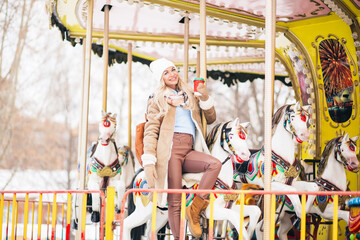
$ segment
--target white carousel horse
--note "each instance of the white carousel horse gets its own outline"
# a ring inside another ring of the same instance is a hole
[[[359,169],[359,162],[356,155],[356,141],[358,137],[349,138],[348,133],[343,137],[337,137],[328,142],[323,151],[320,162],[318,166],[317,177],[311,184],[315,186],[311,187],[317,191],[347,191],[347,181],[345,168],[351,172],[357,172]],[[308,213],[316,214],[325,219],[332,220],[333,218],[333,196],[317,196],[313,198]],[[293,226],[291,220],[291,216],[294,215],[290,213],[291,205],[285,204],[283,212],[282,210],[279,218],[280,222],[278,233],[279,239],[288,239],[287,234]],[[339,203],[338,218],[345,220],[348,224],[349,218],[349,211],[345,210],[341,210],[341,207],[349,196],[339,196]],[[261,224],[259,223],[256,230],[257,239],[261,239],[261,235],[259,231],[259,227]],[[305,189],[299,187],[297,191],[305,191]]]
[[[117,147],[115,140],[116,128],[116,114],[106,113],[102,110],[102,120],[99,124],[99,132],[100,134],[98,140],[89,150],[90,153],[88,165],[88,171],[87,190],[101,190],[105,192],[107,186],[111,186],[115,187],[116,195],[116,209],[121,209],[119,205],[127,187],[130,185],[135,174],[134,167],[134,159],[133,154],[128,146]],[[92,213],[91,218],[92,222],[100,222],[100,197],[98,193],[91,194],[92,204]]]
[[[231,189],[233,185],[233,161],[239,161],[248,160],[250,153],[246,141],[247,134],[246,129],[249,123],[240,124],[238,119],[233,120],[235,121],[219,124],[213,129],[209,136],[213,136],[210,149],[211,155],[222,161],[222,167],[215,185],[213,189]],[[123,227],[124,239],[126,240],[130,239],[130,230],[145,223],[151,218],[152,210],[152,204],[147,197],[148,193],[138,193],[133,195],[134,197],[133,203],[135,203],[135,211],[125,218]],[[214,210],[213,214],[214,220],[229,220],[235,227],[239,233],[240,219],[240,205],[231,204],[236,201],[237,195],[230,195],[217,194],[214,204]],[[243,235],[244,239],[250,239],[254,231],[261,213],[260,209],[256,205],[250,206],[244,205],[244,217],[250,216],[249,222],[246,229],[244,225]],[[201,178],[202,174],[187,173],[183,175],[183,185],[189,188],[196,189]],[[168,217],[167,209],[161,209],[157,208],[156,221],[156,232],[166,224]],[[136,177],[133,183],[133,187],[147,189],[147,184],[143,170]],[[205,217],[210,218],[210,205],[205,211]],[[193,194],[188,194],[187,201],[192,201]],[[188,206],[191,202],[187,202]]]
[[[298,101],[295,105],[285,105],[279,108],[274,115],[272,125],[272,129],[273,133],[272,138],[272,152],[271,156],[272,162],[272,176],[271,189],[274,191],[289,191],[293,192],[297,190],[294,185],[296,185],[296,178],[300,175],[301,166],[300,162],[295,159],[295,153],[297,145],[308,140],[309,136],[308,128],[309,126],[308,122],[309,116],[308,111],[307,113],[308,106],[301,107]],[[248,162],[244,162],[237,170],[242,183],[248,183],[264,187],[263,177],[264,171],[264,149],[261,150],[253,154]],[[292,203],[296,214],[300,219],[301,215],[301,203],[297,195],[287,195]],[[308,182],[303,182],[301,183],[307,187],[309,187]]]

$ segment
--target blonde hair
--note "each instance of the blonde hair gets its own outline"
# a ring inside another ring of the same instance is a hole
[[[171,88],[167,87],[162,77],[160,81],[160,85],[155,91],[154,96],[154,100],[160,110],[158,116],[159,118],[165,115],[167,112],[169,108],[169,104],[167,102],[166,97],[173,94],[172,93]],[[177,91],[182,91],[186,93],[188,97],[187,103],[188,104],[184,105],[184,109],[194,110],[196,106],[196,100],[194,96],[194,93],[191,87],[186,83],[179,77],[177,85],[176,84]]]

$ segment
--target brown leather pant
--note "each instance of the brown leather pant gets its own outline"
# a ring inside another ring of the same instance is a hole
[[[168,189],[182,189],[182,173],[196,173],[205,172],[199,184],[199,189],[212,189],[214,185],[222,166],[221,162],[217,159],[205,153],[196,151],[192,149],[193,141],[193,136],[189,134],[179,133],[174,133],[171,155],[168,165]],[[167,201],[168,199],[168,214],[170,227],[175,240],[178,240],[180,235],[180,222],[181,200],[181,194],[168,194]],[[208,194],[196,194],[203,198],[207,198]]]

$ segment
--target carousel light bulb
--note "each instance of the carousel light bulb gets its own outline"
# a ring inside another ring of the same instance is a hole
[[[243,24],[239,23],[238,22],[237,27],[239,30],[242,29],[242,25]]]
[[[315,144],[314,143],[314,140],[313,139],[309,139],[308,143],[311,145]]]
[[[229,22],[228,25],[228,27],[231,27],[229,28],[233,27],[233,22]]]
[[[141,9],[144,5],[144,2],[143,1],[139,1],[138,4],[138,5]]]
[[[311,104],[315,101],[311,98],[308,99],[308,104]]]
[[[165,9],[163,5],[162,4],[159,8],[160,13],[161,12],[164,12]]]
[[[214,18],[210,17],[208,17],[208,21],[211,23],[215,22],[214,21]]]
[[[315,155],[315,151],[312,149],[310,149],[309,152],[310,155]]]
[[[223,25],[224,21],[223,23],[223,20],[219,19],[218,22],[219,25]]]
[[[124,1],[122,0],[116,0],[120,3],[122,3]]]
[[[353,32],[352,35],[352,37],[354,40],[358,38],[358,33],[357,32]]]
[[[309,95],[310,94],[313,92],[313,88],[307,88],[306,91]]]
[[[134,0],[128,0],[128,4],[131,5],[134,3]]]
[[[150,4],[149,7],[152,11],[154,9],[154,5],[152,4]]]

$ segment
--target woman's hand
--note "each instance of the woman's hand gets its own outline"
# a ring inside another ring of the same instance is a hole
[[[208,92],[206,88],[205,84],[201,83],[200,82],[197,88],[197,92],[201,94],[199,97],[200,100],[203,101],[207,101],[209,97]]]
[[[149,164],[144,166],[144,170],[145,172],[146,178],[149,188],[155,188],[155,179],[157,179],[157,175],[155,167],[155,165],[151,164]]]

